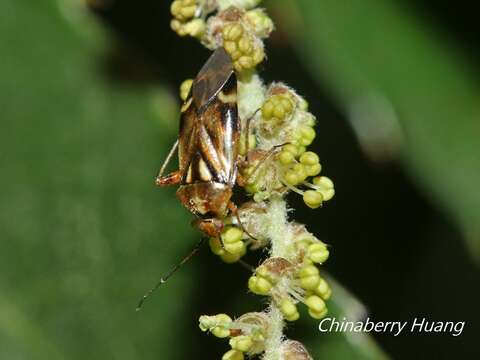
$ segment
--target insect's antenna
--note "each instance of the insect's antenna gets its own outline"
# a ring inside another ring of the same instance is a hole
[[[291,144],[288,142],[280,144],[276,145],[275,145],[262,157],[253,169],[249,176],[245,179],[245,182],[248,182],[252,177],[257,175],[256,174],[257,172],[264,163],[266,161],[272,156],[274,155],[277,150],[278,149],[286,145]]]
[[[247,231],[243,224],[239,215],[238,209],[236,205],[232,202],[231,201],[228,205],[229,208],[232,213],[233,213],[237,220],[238,224],[242,230],[243,231],[252,239],[255,241],[257,241],[259,240],[252,235],[251,235],[249,231]]]
[[[246,147],[245,145],[246,153],[246,157],[248,161],[249,148],[250,144],[249,145],[250,131],[250,126],[251,122],[259,111],[262,110],[259,108],[247,119],[246,124],[246,137],[245,141]]]
[[[140,300],[136,308],[136,311],[139,311],[142,307],[146,299],[171,277],[178,269],[192,258],[199,250],[205,241],[203,236],[201,239],[195,246],[190,253],[186,256],[177,264],[165,275],[163,276],[155,286],[145,293],[145,294]]]

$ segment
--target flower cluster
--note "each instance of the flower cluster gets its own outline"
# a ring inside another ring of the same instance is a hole
[[[302,225],[289,220],[286,195],[293,192],[301,195],[305,204],[314,210],[333,197],[335,192],[333,182],[323,174],[319,155],[308,149],[316,137],[316,119],[308,110],[308,103],[290,87],[282,83],[274,83],[266,87],[254,69],[265,59],[264,41],[274,29],[273,22],[264,10],[256,8],[261,0],[175,0],[171,7],[173,18],[171,26],[180,36],[189,35],[197,38],[211,50],[222,46],[231,57],[238,81],[238,108],[243,130],[240,138],[239,185],[243,187],[252,199],[239,207],[238,212],[225,219],[220,237],[209,239],[210,249],[226,263],[238,262],[249,250],[267,248],[269,256],[253,272],[246,285],[252,293],[269,298],[269,307],[263,311],[247,313],[235,319],[225,314],[199,317],[200,329],[220,338],[228,338],[231,349],[223,355],[223,360],[238,360],[259,355],[265,360],[278,359],[312,359],[308,352],[300,342],[286,339],[283,333],[285,321],[296,321],[300,316],[298,306],[304,304],[310,316],[318,320],[327,314],[326,301],[330,298],[331,290],[318,268],[329,258],[328,246],[317,238]],[[180,88],[180,96],[185,101],[192,84],[190,79],[183,82]]]
[[[301,195],[306,205],[312,208],[319,208],[324,201],[330,200],[334,194],[333,182],[327,176],[319,176],[322,169],[318,155],[311,151],[307,151],[307,147],[312,143],[316,135],[314,127],[316,121],[314,116],[308,112],[308,103],[293,90],[281,83],[274,83],[268,89],[260,113],[256,118],[256,138],[257,147],[249,155],[247,166],[243,169],[242,174],[247,180],[246,190],[254,195],[255,200],[266,200],[272,193],[283,191],[285,187]]]

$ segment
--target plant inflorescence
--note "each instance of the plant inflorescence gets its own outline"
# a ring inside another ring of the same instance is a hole
[[[312,318],[319,319],[327,314],[326,300],[332,295],[330,288],[318,269],[329,257],[328,247],[299,223],[289,220],[286,195],[291,192],[299,194],[308,207],[315,209],[334,196],[334,183],[323,174],[319,156],[315,152],[307,150],[316,136],[314,115],[309,112],[307,101],[284,83],[265,85],[255,69],[265,58],[264,41],[274,29],[273,22],[263,9],[257,8],[261,0],[175,0],[171,5],[172,18],[171,27],[179,36],[191,36],[197,38],[209,49],[224,48],[231,58],[238,78],[238,108],[243,130],[240,141],[240,153],[245,159],[239,166],[241,184],[252,199],[239,207],[239,218],[232,216],[225,219],[221,238],[211,238],[209,244],[212,252],[228,263],[238,262],[249,250],[268,248],[268,257],[255,270],[246,283],[251,292],[269,299],[269,306],[264,311],[247,313],[235,318],[222,314],[201,316],[199,320],[201,331],[208,331],[217,337],[229,339],[230,350],[223,355],[223,360],[238,360],[259,355],[265,360],[311,359],[309,353],[300,342],[287,339],[284,334],[285,323],[295,321],[300,317],[298,307],[302,303]],[[180,96],[185,101],[193,82],[188,78],[180,87]]]

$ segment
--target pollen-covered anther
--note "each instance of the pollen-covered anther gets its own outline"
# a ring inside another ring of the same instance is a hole
[[[215,336],[220,338],[224,338],[230,336],[230,327],[232,323],[232,319],[228,315],[224,314],[220,314],[212,316],[204,315],[200,316],[199,321],[199,326],[202,331],[209,331]]]
[[[263,9],[252,9],[254,10],[247,11],[244,17],[245,19],[258,37],[263,38],[267,38],[274,29],[274,25],[272,20],[266,13]]]
[[[232,59],[234,68],[238,72],[252,69],[263,61],[265,55],[263,45],[263,43],[245,28],[240,21],[226,24],[222,31],[223,46]]]
[[[276,285],[280,278],[293,270],[293,266],[288,260],[281,258],[269,258],[257,268],[254,275],[249,278],[248,285],[249,289],[253,292],[259,295],[268,295],[271,289]]]
[[[244,356],[243,352],[233,349],[230,350],[222,356],[222,360],[244,360],[245,357]]]
[[[305,289],[306,290],[312,290],[316,289],[320,282],[320,277],[318,268],[314,265],[307,265],[303,267],[297,272],[297,275],[299,279],[301,287]]]
[[[318,175],[321,171],[321,167],[319,158],[317,154],[313,152],[309,151],[304,153],[300,156],[299,160],[302,165],[304,165],[304,169],[307,175],[310,176],[314,176]]]
[[[176,0],[172,2],[170,9],[173,16],[178,20],[184,22],[192,18],[195,14],[197,10],[198,5],[197,0]]]
[[[198,38],[202,37],[206,29],[206,23],[202,18],[196,17],[201,9],[197,0],[176,0],[172,2],[170,10],[174,18],[172,19],[170,24],[172,29],[180,36],[185,36],[189,35]]]
[[[300,125],[296,131],[295,136],[294,143],[299,146],[308,146],[312,143],[316,136],[316,132],[312,126],[306,125]]]
[[[246,254],[247,249],[244,241],[242,241],[244,234],[242,230],[234,226],[226,226],[223,230],[220,236],[220,239],[214,237],[209,239],[209,243],[211,250],[214,254],[219,256],[224,262],[229,263],[233,263],[237,261]]]
[[[322,264],[328,259],[329,255],[329,251],[325,243],[320,242],[316,242],[308,246],[306,255],[311,261],[315,263]]]
[[[179,90],[180,97],[183,101],[187,100],[187,98],[191,89],[193,83],[193,79],[185,79],[181,84]]]
[[[246,335],[238,335],[240,336],[232,337],[229,342],[229,343],[232,348],[232,349],[243,352],[248,352],[252,347],[254,342],[253,341],[251,337]]]
[[[187,22],[183,22],[177,19],[172,19],[170,23],[172,30],[176,32],[180,36],[191,36],[197,38],[201,38],[204,33],[206,29],[206,25],[204,19],[193,19]]]
[[[285,298],[281,300],[279,304],[279,308],[283,315],[287,321],[294,321],[298,320],[300,316],[295,303],[293,302],[288,298]]]
[[[266,100],[262,106],[261,111],[262,118],[264,122],[263,126],[267,132],[271,132],[275,131],[278,127],[283,125],[286,120],[290,118],[295,107],[295,101],[292,95],[288,92],[282,92],[284,93],[275,94],[271,96]]]
[[[270,291],[273,287],[275,283],[273,283],[267,279],[259,275],[254,275],[249,278],[248,282],[248,286],[249,290],[258,295],[268,295]]]
[[[333,181],[329,178],[325,176],[320,176],[313,178],[313,183],[316,187],[317,191],[321,193],[323,197],[323,201],[327,201],[334,197],[334,193],[335,195],[334,185]]]
[[[315,294],[316,294],[322,298],[324,300],[328,300],[330,297],[332,292],[330,287],[326,280],[321,277],[317,287],[313,290]]]
[[[309,207],[313,209],[315,209],[321,206],[324,200],[322,193],[312,190],[308,190],[304,192],[303,196],[303,200],[305,204]]]
[[[309,315],[314,318],[316,319],[320,319],[324,317],[327,313],[328,311],[325,302],[322,298],[317,295],[311,295],[307,297],[306,298],[304,302],[308,307]]]

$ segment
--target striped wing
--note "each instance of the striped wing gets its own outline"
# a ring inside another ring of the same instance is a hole
[[[235,181],[236,171],[235,162],[238,155],[238,145],[240,126],[237,110],[236,95],[236,76],[232,73],[220,91],[209,101],[208,105],[198,109],[195,101],[188,100],[189,105],[182,115],[180,127],[179,154],[180,170],[182,174],[182,184],[213,181],[233,185]]]

